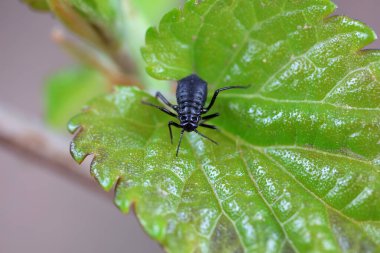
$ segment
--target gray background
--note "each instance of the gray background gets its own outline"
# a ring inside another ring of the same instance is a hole
[[[103,198],[96,193],[85,190],[81,187],[56,174],[49,172],[49,168],[45,168],[16,152],[0,146],[0,253],[23,252],[55,252],[59,253],[76,252],[86,253],[107,252],[162,252],[161,248],[144,234],[133,214],[123,215],[117,210],[109,199]],[[31,12],[26,6],[15,0],[0,0],[0,105],[5,105],[18,110],[31,117],[38,119],[42,118],[42,84],[44,79],[49,73],[71,63],[71,59],[59,48],[51,42],[50,35],[51,29],[59,25],[50,15]],[[380,0],[336,0],[339,14],[344,14],[364,22],[380,34],[380,20],[378,16],[380,12]],[[380,48],[380,41],[376,42],[366,48]]]

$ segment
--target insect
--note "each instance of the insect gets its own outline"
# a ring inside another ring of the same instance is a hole
[[[163,103],[175,111],[178,114],[176,114],[164,107],[158,106],[145,101],[141,102],[145,104],[159,109],[169,115],[178,119],[180,123],[179,124],[173,121],[169,121],[168,124],[171,142],[173,144],[172,126],[182,129],[181,132],[179,141],[176,152],[177,157],[179,150],[183,135],[185,131],[189,132],[193,131],[203,137],[217,145],[217,142],[216,142],[197,130],[198,127],[202,127],[217,130],[216,126],[204,123],[207,121],[220,115],[219,113],[215,113],[204,116],[201,115],[208,113],[214,104],[217,97],[220,92],[225,90],[239,88],[247,88],[250,86],[229,86],[217,89],[214,93],[209,105],[205,107],[207,96],[207,82],[203,80],[195,74],[192,74],[178,81],[176,92],[177,105],[172,104],[159,92],[156,93],[156,98],[160,99]]]

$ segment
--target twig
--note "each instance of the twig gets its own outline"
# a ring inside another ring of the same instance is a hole
[[[40,167],[45,167],[54,172],[66,177],[72,182],[74,182],[85,188],[98,193],[105,197],[110,198],[110,194],[103,192],[92,177],[88,173],[88,162],[79,167],[71,157],[69,151],[69,137],[64,137],[48,129],[41,124],[27,119],[19,114],[10,110],[2,105],[0,105],[0,145],[6,145],[11,149],[19,152],[22,157],[31,159],[35,162],[47,165]],[[87,169],[83,169],[84,165]]]
[[[52,37],[53,41],[59,45],[73,56],[78,60],[84,64],[92,67],[98,70],[108,79],[111,85],[111,91],[113,85],[137,86],[143,88],[139,82],[136,77],[128,73],[119,67],[113,59],[109,59],[108,55],[105,55],[93,48],[83,43],[68,38],[62,30],[58,29],[54,29],[52,33]]]

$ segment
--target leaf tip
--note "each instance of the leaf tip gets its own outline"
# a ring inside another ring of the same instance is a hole
[[[70,132],[68,133],[74,134],[80,127],[80,125],[75,122],[71,120],[70,120],[68,124],[67,125],[67,130]]]
[[[91,174],[97,181],[103,189],[103,190],[107,191],[107,192],[111,190],[114,185],[115,185],[119,178],[119,175],[113,173],[108,171],[103,167],[100,165],[98,165],[102,168],[98,168],[97,156],[96,158],[95,156],[91,163],[90,168],[91,166]]]
[[[79,164],[81,164],[88,155],[88,154],[83,152],[76,146],[75,139],[70,143],[70,153],[74,160]]]
[[[140,219],[140,221],[142,225],[145,229],[148,234],[153,238],[159,241],[163,241],[166,235],[166,231],[167,225],[168,222],[166,218],[161,216],[157,217],[158,216],[152,216],[147,219]]]
[[[326,5],[328,10],[333,11],[337,9],[338,7],[338,5],[334,3],[335,2],[329,0]]]
[[[114,203],[119,210],[123,213],[125,213],[123,214],[129,213],[131,203],[128,200],[124,199],[115,198],[114,201]]]
[[[128,197],[121,193],[123,190],[121,186],[119,189],[119,182],[116,187],[114,201],[114,203],[119,210],[123,213],[128,213],[130,209],[131,204],[133,204],[133,201]]]

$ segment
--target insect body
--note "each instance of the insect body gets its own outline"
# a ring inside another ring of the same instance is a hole
[[[207,96],[207,83],[195,74],[193,74],[178,81],[178,84],[176,92],[177,105],[172,104],[159,92],[156,93],[156,98],[160,99],[163,103],[173,109],[178,114],[176,114],[164,107],[158,106],[142,100],[143,103],[157,108],[173,117],[177,118],[180,122],[179,124],[173,121],[169,121],[168,126],[170,135],[171,143],[173,143],[172,126],[182,129],[179,142],[177,148],[176,155],[177,157],[184,132],[185,131],[190,132],[194,131],[201,136],[216,144],[216,142],[198,131],[198,126],[213,129],[218,129],[213,125],[205,124],[206,121],[219,116],[219,113],[215,113],[204,116],[201,115],[206,114],[214,104],[219,92],[230,89],[239,88],[247,88],[250,86],[229,86],[222,88],[216,90],[208,106],[205,107]]]

